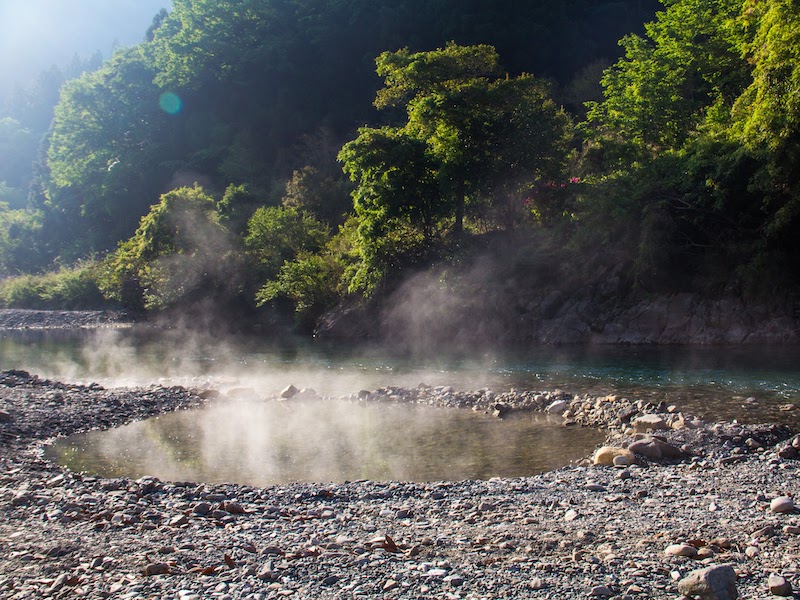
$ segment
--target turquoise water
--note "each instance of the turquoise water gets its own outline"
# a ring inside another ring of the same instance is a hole
[[[667,402],[704,417],[753,421],[768,420],[800,425],[800,347],[687,348],[679,347],[543,347],[490,352],[483,349],[449,354],[399,355],[386,348],[358,348],[284,339],[279,343],[268,343],[256,338],[223,338],[182,331],[157,332],[146,328],[108,330],[44,331],[3,332],[0,338],[0,367],[26,369],[46,377],[78,381],[96,381],[105,385],[158,383],[228,387],[252,387],[265,393],[278,391],[289,384],[316,389],[320,394],[336,396],[384,386],[450,385],[458,389],[490,388],[498,393],[511,388],[547,389],[558,388],[577,393],[616,394]]]
[[[0,338],[0,368],[25,369],[48,378],[81,382],[98,382],[106,386],[150,384],[204,386],[238,392],[213,403],[202,410],[163,416],[109,431],[91,433],[62,440],[47,451],[52,458],[73,469],[108,476],[155,475],[165,480],[224,481],[261,485],[299,481],[484,479],[494,476],[524,476],[559,467],[588,455],[603,440],[602,432],[562,427],[558,421],[535,414],[501,421],[484,414],[417,407],[377,406],[334,400],[339,396],[386,386],[447,385],[459,389],[562,389],[575,393],[615,394],[673,404],[694,415],[752,422],[779,421],[800,429],[800,348],[544,347],[492,353],[483,349],[468,353],[400,355],[387,348],[357,348],[284,339],[280,345],[253,338],[225,338],[174,331],[139,329],[5,332]],[[312,388],[329,400],[305,403],[275,403],[262,400],[289,385]]]

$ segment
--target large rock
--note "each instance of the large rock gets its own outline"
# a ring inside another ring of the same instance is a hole
[[[681,458],[685,455],[679,448],[655,437],[648,437],[634,442],[629,446],[629,450],[634,454],[642,456],[655,461],[666,459],[672,459]]]
[[[719,565],[697,570],[692,572],[678,583],[679,592],[685,596],[698,597],[704,600],[735,600],[739,597],[736,587],[736,573],[731,565]]]
[[[649,431],[664,430],[670,428],[664,418],[655,414],[648,414],[635,418],[632,424],[634,429],[637,433],[646,433]]]
[[[629,462],[627,463],[632,465],[635,461],[635,455],[629,450],[624,448],[609,446],[605,446],[596,450],[593,456],[593,464],[598,465],[610,466],[615,464],[615,458],[622,457]]]

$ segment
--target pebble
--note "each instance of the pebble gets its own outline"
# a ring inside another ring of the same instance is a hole
[[[768,579],[768,590],[774,595],[778,596],[789,597],[793,595],[792,585],[782,576],[772,573]]]
[[[599,585],[593,587],[589,592],[589,596],[596,597],[607,597],[615,595],[612,589],[605,585]]]
[[[791,497],[785,496],[781,496],[773,499],[770,503],[770,510],[774,513],[779,513],[783,514],[795,512],[795,506]]]
[[[682,543],[680,544],[673,544],[666,547],[665,551],[664,551],[666,555],[671,556],[687,557],[691,558],[697,556],[697,549],[692,546],[687,544]]]

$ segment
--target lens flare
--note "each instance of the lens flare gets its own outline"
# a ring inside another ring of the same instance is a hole
[[[160,95],[159,102],[160,108],[165,112],[171,115],[179,113],[182,107],[182,101],[179,95],[172,92],[166,92]]]

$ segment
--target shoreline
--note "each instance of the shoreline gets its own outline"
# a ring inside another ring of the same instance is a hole
[[[791,457],[792,432],[778,425],[705,424],[671,407],[613,397],[572,396],[563,392],[456,392],[446,388],[383,388],[363,395],[363,401],[428,403],[460,409],[561,411],[574,426],[604,426],[614,447],[639,448],[635,464],[627,467],[577,465],[525,478],[423,483],[361,481],[339,484],[297,484],[259,488],[243,485],[164,482],[149,477],[105,479],[71,472],[41,458],[41,444],[54,436],[110,427],[170,411],[190,409],[215,400],[211,391],[197,393],[177,386],[106,390],[96,384],[81,386],[43,380],[18,370],[0,373],[0,465],[0,593],[7,598],[71,597],[104,598],[345,598],[378,596],[389,598],[563,598],[567,597],[676,598],[679,584],[690,572],[715,564],[731,564],[739,576],[735,585],[741,597],[769,597],[768,580],[773,572],[800,588],[800,514],[772,511],[775,498],[798,497],[798,460]],[[632,431],[639,418],[648,415],[643,425],[658,428],[657,437]],[[666,554],[667,548],[677,548],[693,557]]]
[[[128,311],[109,309],[103,310],[58,310],[36,309],[20,309],[2,308],[0,312],[0,330],[33,330],[56,329],[87,329],[111,327],[131,327],[136,321]]]

